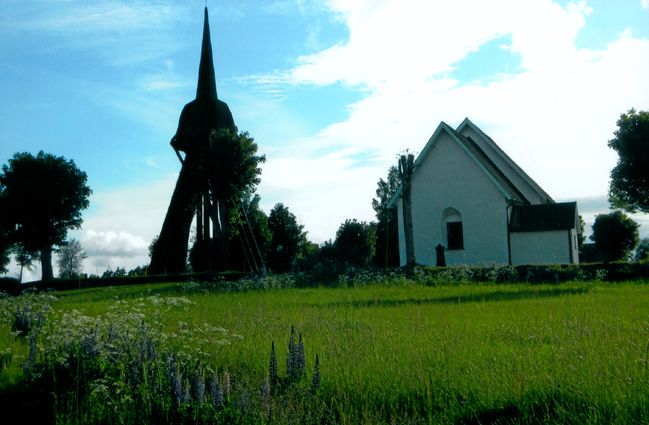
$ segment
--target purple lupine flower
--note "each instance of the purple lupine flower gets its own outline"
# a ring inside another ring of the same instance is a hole
[[[304,343],[302,339],[302,335],[300,332],[299,337],[299,342],[296,348],[296,376],[298,380],[304,376],[305,372],[305,356]]]
[[[194,400],[200,405],[202,406],[204,402],[205,394],[205,383],[202,370],[199,365],[194,372],[192,382],[192,392]]]
[[[319,389],[321,380],[320,371],[319,358],[318,354],[316,354],[314,370],[313,376],[311,384],[311,388],[314,393]]]
[[[226,369],[223,374],[222,384],[222,388],[224,396],[227,397],[231,394],[231,384],[230,375]]]
[[[266,420],[268,420],[270,415],[271,389],[270,386],[270,381],[268,376],[264,376],[264,377],[260,391],[262,407],[263,407]]]
[[[278,371],[277,358],[275,350],[274,341],[271,341],[271,349],[269,367],[269,379],[271,384],[274,385],[278,382],[279,378],[278,375]]]
[[[215,408],[219,409],[224,403],[223,392],[221,386],[219,385],[218,374],[214,373],[208,381],[208,389],[210,396],[212,402]]]
[[[23,365],[23,369],[26,375],[29,375],[32,371],[35,365],[36,361],[37,350],[36,339],[36,334],[32,333],[29,337],[29,352],[27,362]]]

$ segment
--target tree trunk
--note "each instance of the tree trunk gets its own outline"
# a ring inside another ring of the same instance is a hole
[[[412,210],[411,183],[411,179],[414,166],[414,157],[412,154],[408,154],[406,158],[405,154],[400,157],[399,166],[402,188],[404,230],[404,232],[406,247],[406,267],[410,268],[414,267],[416,263],[413,233]]]
[[[42,272],[42,281],[48,281],[53,279],[52,258],[52,249],[51,245],[41,249],[40,256]]]

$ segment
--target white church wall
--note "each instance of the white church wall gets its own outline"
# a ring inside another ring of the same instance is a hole
[[[507,243],[507,205],[503,194],[489,177],[459,144],[452,140],[448,132],[443,132],[414,175],[412,184],[413,218],[413,227],[416,261],[421,264],[434,265],[436,261],[435,246],[440,243],[446,247],[445,226],[443,219],[443,211],[449,207],[455,209],[461,214],[462,220],[464,249],[445,250],[446,265],[469,264],[507,263],[509,258]],[[400,236],[401,263],[405,264],[405,254]]]
[[[572,231],[566,230],[556,230],[554,231],[524,232],[514,232],[510,234],[511,252],[512,265],[533,265],[556,264],[571,264],[570,250],[577,251],[571,246],[574,244]],[[573,257],[573,262],[579,257]]]

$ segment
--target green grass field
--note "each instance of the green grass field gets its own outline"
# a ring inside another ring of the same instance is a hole
[[[133,423],[144,418],[190,423],[233,420],[254,423],[607,423],[649,423],[649,286],[645,283],[580,282],[556,285],[478,284],[431,287],[400,283],[347,288],[279,289],[262,291],[218,292],[197,284],[160,284],[51,293],[56,299],[34,296],[0,299],[3,319],[0,325],[0,388],[4,409],[15,408],[32,388],[27,384],[51,375],[54,388],[70,392],[70,397],[52,397],[56,405],[51,412],[59,423]],[[131,358],[137,358],[141,376],[151,376],[135,380],[142,389],[120,400],[118,388],[132,386],[129,370],[113,360],[124,353],[111,352],[111,335],[117,329],[137,340],[139,334],[151,334],[159,353],[174,353],[183,375],[188,400],[173,402],[173,396],[143,414],[138,406],[152,394],[172,394],[174,379],[155,374],[154,362],[165,363],[153,354],[147,364],[134,349]],[[269,394],[265,390],[272,340],[276,345],[280,375],[285,375],[290,326],[303,335],[307,377],[295,384],[279,383]],[[225,371],[232,377],[232,391],[222,410],[205,413],[200,382]],[[15,312],[30,304],[29,315],[46,305],[50,307],[31,337],[16,336]],[[309,389],[316,353],[320,361],[321,384],[316,391]],[[91,333],[95,350],[83,357]],[[25,364],[41,364],[40,375],[31,371]],[[83,409],[98,410],[92,416],[78,414]],[[71,386],[65,387],[62,377],[70,375]],[[61,349],[74,353],[61,360]],[[115,369],[112,379],[101,376]],[[85,375],[80,368],[94,364]],[[61,376],[62,366],[72,370]],[[201,371],[191,376],[192,367]]]

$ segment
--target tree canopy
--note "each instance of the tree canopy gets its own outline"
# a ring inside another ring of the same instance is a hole
[[[58,253],[59,254],[57,262],[59,270],[59,276],[66,279],[75,278],[81,274],[83,270],[83,260],[88,257],[80,242],[75,239],[73,239],[62,245]]]
[[[396,166],[391,166],[388,171],[387,180],[380,179],[377,183],[376,198],[372,199],[372,208],[374,209],[377,220],[376,231],[376,246],[374,263],[378,266],[383,266],[387,267],[399,265],[398,234],[398,229],[397,208],[387,208],[390,200],[398,190],[400,185],[399,176],[399,171]]]
[[[635,251],[634,260],[640,262],[649,260],[649,238],[642,238]]]
[[[4,192],[4,187],[0,179],[0,211],[4,211],[0,216],[0,273],[3,273],[7,271],[6,267],[10,260],[9,256],[11,247],[10,234],[10,226],[8,214],[4,213],[7,209]]]
[[[636,111],[632,109],[621,115],[617,123],[618,128],[615,132],[615,137],[608,142],[608,146],[615,150],[619,156],[617,164],[611,172],[611,178],[609,190],[609,201],[613,208],[620,208],[630,212],[642,211],[649,213],[649,111]]]
[[[231,222],[233,224],[230,229],[230,241],[232,245],[230,260],[230,266],[242,270],[246,268],[248,261],[256,262],[259,260],[267,258],[270,246],[272,235],[268,226],[268,217],[261,209],[259,205],[261,199],[258,193],[241,203],[240,209],[236,209],[238,215],[232,217]],[[252,259],[247,258],[251,255],[255,257]],[[262,257],[257,259],[257,254]]]
[[[595,221],[592,227],[593,232],[590,238],[596,245],[598,251],[603,255],[604,261],[613,261],[627,259],[632,251],[636,246],[639,239],[638,224],[621,211],[615,211],[609,214],[601,214],[596,216]]]
[[[334,244],[338,258],[343,262],[353,265],[363,267],[368,266],[374,257],[376,241],[376,235],[374,226],[366,222],[360,222],[355,219],[348,219],[339,227]]]
[[[79,228],[82,222],[81,211],[88,207],[91,190],[87,185],[87,174],[78,169],[74,161],[48,154],[41,151],[35,156],[29,153],[17,153],[8,161],[8,165],[3,165],[0,177],[0,185],[3,187],[6,217],[11,229],[11,241],[20,243],[27,252],[33,253],[40,252],[43,281],[53,277],[51,260],[51,247],[63,244],[68,230]]]
[[[270,249],[268,255],[268,262],[271,269],[275,272],[286,272],[290,270],[297,255],[300,246],[306,239],[306,235],[303,231],[303,226],[298,224],[295,215],[290,212],[281,202],[274,206],[269,215],[268,220],[268,227],[272,235]]]
[[[229,202],[238,206],[242,200],[251,198],[260,179],[261,171],[260,164],[265,162],[265,155],[257,155],[258,147],[253,138],[246,132],[239,133],[235,130],[222,129],[212,133],[209,140],[208,152],[206,166],[209,171],[211,193],[214,199]]]

